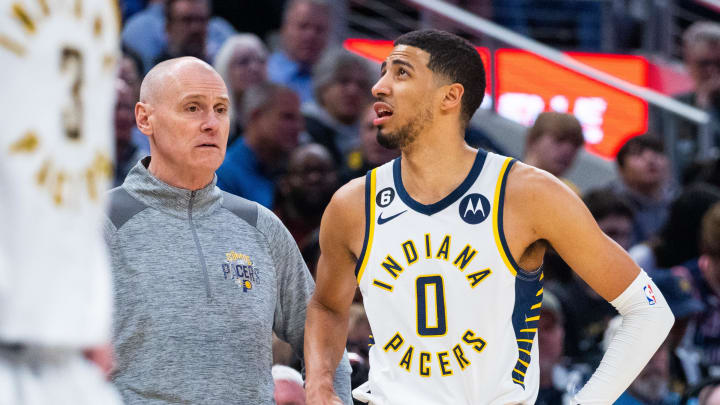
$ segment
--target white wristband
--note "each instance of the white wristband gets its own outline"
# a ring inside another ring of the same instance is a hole
[[[612,340],[599,366],[586,385],[572,398],[571,403],[584,405],[599,404],[612,404],[634,380],[665,339],[674,321],[674,317],[659,289],[645,272],[641,271],[634,281],[611,303],[622,316],[622,323]]]

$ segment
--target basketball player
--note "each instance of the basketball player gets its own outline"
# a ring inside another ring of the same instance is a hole
[[[111,178],[112,117],[118,46],[118,14],[113,0],[56,1],[34,0],[0,0],[0,108],[3,117],[0,135],[0,404],[119,404],[119,398],[105,378],[113,360],[110,346],[111,284],[108,263],[101,234],[105,192]]]
[[[610,404],[623,392],[663,341],[673,322],[672,312],[651,280],[596,224],[578,197],[555,177],[515,160],[466,146],[462,133],[484,95],[484,69],[477,51],[461,38],[439,31],[416,31],[400,36],[381,68],[381,77],[373,88],[379,142],[389,147],[400,147],[401,157],[340,188],[327,208],[321,226],[317,289],[308,307],[305,347],[308,404],[337,404],[330,379],[345,346],[348,312],[355,288],[359,284],[373,334],[369,382],[354,391],[357,399],[374,404],[534,404],[539,385],[537,330],[543,291],[542,257],[547,247],[552,245],[573,269],[624,316],[622,328],[590,382],[572,397],[576,404]]]

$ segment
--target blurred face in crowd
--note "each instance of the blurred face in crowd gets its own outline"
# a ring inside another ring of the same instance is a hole
[[[331,115],[339,121],[345,124],[354,124],[359,118],[370,99],[370,95],[367,91],[370,84],[367,81],[367,75],[362,67],[352,67],[339,72],[336,76],[335,80],[323,90],[320,102]]]
[[[617,243],[625,250],[629,250],[632,244],[632,235],[633,227],[632,218],[618,214],[610,214],[603,218],[598,219],[597,223],[602,231]]]
[[[300,110],[300,102],[298,97],[294,92],[287,90],[283,90],[276,94],[271,104],[264,108],[255,112],[251,118],[253,122],[249,124],[256,128],[264,140],[264,147],[273,150],[273,155],[281,155],[286,157],[297,146],[299,134],[304,128],[304,122]]]
[[[689,73],[695,82],[697,87],[701,87],[710,80],[720,80],[720,42],[712,41],[699,41],[685,47],[684,54],[685,63]]]
[[[136,105],[136,120],[141,131],[150,137],[151,155],[151,172],[167,182],[176,178],[183,179],[194,176],[207,180],[202,186],[208,184],[212,179],[214,173],[223,161],[229,132],[229,102],[227,90],[221,77],[208,64],[193,58],[182,58],[169,61],[164,65],[157,65],[158,73],[150,72],[146,78],[147,92],[143,89],[143,101]]]
[[[437,89],[436,80],[433,73],[427,66],[430,59],[430,53],[415,47],[404,45],[397,45],[381,66],[381,77],[372,89],[372,94],[378,101],[373,105],[377,116],[373,123],[379,128],[377,139],[380,144],[391,149],[398,148],[403,148],[412,143],[417,137],[433,120],[434,100]]]
[[[538,329],[538,339],[541,369],[551,369],[553,365],[557,364],[562,359],[564,348],[564,328],[562,324],[562,319],[553,311],[542,309]]]
[[[119,79],[116,82],[116,94],[115,117],[114,121],[115,125],[115,136],[118,144],[129,144],[131,140],[131,132],[135,125],[134,107],[135,101],[132,88],[123,80]]]
[[[658,403],[662,398],[668,394],[669,372],[669,353],[667,345],[662,345],[654,355],[629,388],[631,394],[641,400],[654,403]]]
[[[576,157],[581,145],[577,144],[573,139],[565,138],[556,135],[552,133],[544,133],[531,146],[533,155],[537,163],[537,167],[546,171],[558,177],[562,176],[570,167],[574,161]]]
[[[305,395],[304,388],[295,382],[284,380],[274,380],[275,387],[274,394],[274,398],[277,405],[305,405]]]
[[[264,50],[254,46],[237,47],[230,64],[229,77],[231,89],[235,94],[240,95],[249,87],[266,81],[266,68],[267,56]]]
[[[320,217],[338,186],[338,173],[333,160],[327,149],[317,144],[310,144],[296,149],[290,156],[286,178],[287,184],[282,187],[282,192],[286,194],[300,213],[309,217]]]
[[[378,129],[373,122],[377,117],[375,110],[370,106],[365,108],[365,111],[361,117],[360,128],[362,151],[365,161],[372,166],[379,166],[399,156],[400,152],[396,149],[388,149],[379,144],[377,139],[378,133]]]
[[[202,59],[206,58],[206,43],[207,29],[209,18],[209,6],[207,0],[180,0],[170,4],[171,8],[168,15],[170,16],[166,24],[166,28],[168,40],[168,47],[172,54],[183,56],[193,56]]]
[[[118,77],[124,81],[131,88],[133,95],[133,102],[139,100],[140,82],[140,73],[136,64],[130,57],[123,55],[119,63]]]
[[[282,34],[285,50],[292,59],[302,64],[311,66],[318,60],[326,46],[328,40],[329,26],[329,20],[330,16],[328,7],[317,5],[307,1],[301,1],[296,3],[288,13],[282,28]]]
[[[664,154],[648,148],[646,148],[628,154],[625,158],[624,167],[620,168],[620,174],[626,184],[631,188],[645,192],[653,192],[662,187],[668,177],[669,163],[667,158]]]

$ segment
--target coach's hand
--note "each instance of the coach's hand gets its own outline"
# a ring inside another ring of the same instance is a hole
[[[104,376],[109,379],[111,373],[114,367],[114,353],[112,344],[107,344],[90,348],[84,350],[83,353],[86,358],[100,368]]]

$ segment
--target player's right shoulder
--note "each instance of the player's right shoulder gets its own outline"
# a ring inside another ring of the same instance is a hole
[[[342,243],[347,246],[353,246],[357,244],[355,239],[360,239],[362,238],[362,232],[350,232],[348,230],[363,230],[365,227],[365,196],[366,180],[364,176],[350,181],[337,190],[333,196],[324,213],[321,224],[321,244],[323,239]]]

